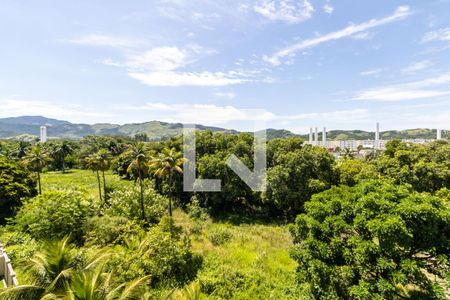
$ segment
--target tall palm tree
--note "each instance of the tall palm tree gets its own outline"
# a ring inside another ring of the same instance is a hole
[[[148,165],[149,158],[147,152],[145,148],[145,143],[140,142],[131,146],[128,151],[128,154],[131,159],[131,162],[127,168],[127,172],[137,177],[139,181],[140,189],[140,196],[141,218],[144,221],[146,221],[146,217],[144,204],[144,200],[143,181],[148,175],[149,168]]]
[[[152,158],[149,165],[152,170],[154,175],[160,178],[166,178],[168,183],[169,207],[169,215],[171,224],[172,226],[172,192],[171,194],[174,175],[176,173],[183,173],[182,166],[185,161],[181,152],[177,152],[174,147],[170,149],[164,148],[156,157]]]
[[[47,151],[44,150],[40,144],[38,144],[32,148],[30,152],[24,157],[24,161],[27,166],[33,171],[37,173],[38,182],[39,190],[39,194],[42,194],[41,179],[40,175],[42,171],[50,160]]]
[[[102,173],[103,183],[103,187],[105,204],[108,204],[107,193],[106,186],[106,182],[105,171],[109,170],[110,169],[111,161],[111,155],[109,151],[105,149],[102,149],[98,151],[96,155],[99,169]]]
[[[61,143],[56,145],[56,146],[54,149],[52,154],[54,155],[55,159],[57,159],[61,160],[62,172],[65,173],[65,160],[67,156],[73,153],[73,150],[68,141],[64,141]]]
[[[98,184],[98,186],[100,201],[102,200],[101,182],[99,173],[100,169],[100,165],[99,158],[97,154],[91,154],[85,159],[86,167],[96,173],[97,180]]]

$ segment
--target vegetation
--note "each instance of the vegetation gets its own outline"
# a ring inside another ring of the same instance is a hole
[[[224,162],[233,153],[249,168],[253,169],[253,138],[250,133],[228,134],[200,130],[197,134],[197,178],[221,179],[222,193],[184,192],[182,184],[183,162],[181,136],[158,142],[149,142],[152,138],[136,133],[135,138],[90,136],[77,141],[51,141],[44,144],[9,141],[0,142],[0,240],[8,252],[21,285],[17,287],[0,289],[0,299],[281,299],[444,299],[449,294],[450,210],[450,142],[440,141],[421,145],[391,141],[386,148],[364,158],[349,151],[337,160],[325,149],[304,144],[300,137],[273,138],[267,142],[267,192],[253,192]],[[97,125],[105,130],[113,128]]]

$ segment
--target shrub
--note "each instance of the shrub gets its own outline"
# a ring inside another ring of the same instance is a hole
[[[122,216],[131,219],[140,220],[141,214],[139,201],[140,197],[140,191],[139,186],[127,187],[122,186],[110,193],[110,200],[109,198],[110,207],[106,209],[106,213],[116,216]],[[160,195],[146,182],[144,190],[144,203],[146,215],[148,223],[158,223],[161,217],[167,209],[168,201],[166,197]]]
[[[87,220],[84,226],[84,230],[85,234],[84,238],[86,245],[96,245],[105,246],[109,244],[123,244],[126,238],[131,235],[136,234],[142,231],[141,227],[136,222],[120,216],[112,216],[107,215],[103,216],[94,216]]]
[[[232,237],[232,234],[230,230],[226,228],[220,227],[219,227],[212,230],[209,235],[209,239],[213,245],[217,246],[222,245],[229,241]]]
[[[0,225],[4,224],[6,219],[13,216],[15,211],[14,210],[22,205],[22,199],[34,196],[37,193],[36,188],[36,182],[32,180],[31,175],[28,171],[21,167],[16,163],[0,157]]]
[[[24,232],[28,232],[33,238],[46,240],[59,239],[69,235],[80,244],[83,234],[82,228],[85,221],[96,212],[95,203],[92,199],[87,198],[81,192],[73,191],[49,191],[26,202],[17,215],[14,222],[16,227],[20,228]]]
[[[175,227],[175,234],[171,234],[165,225],[153,226],[145,235],[138,235],[131,237],[124,246],[116,246],[114,249],[118,255],[113,257],[109,263],[109,267],[116,271],[119,277],[118,280],[124,282],[147,275],[151,275],[152,286],[164,286],[168,287],[173,286],[182,285],[190,281],[195,278],[197,271],[200,267],[202,262],[201,256],[193,253],[188,239],[180,234],[180,229]]]

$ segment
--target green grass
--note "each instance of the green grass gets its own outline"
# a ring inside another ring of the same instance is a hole
[[[286,225],[237,224],[225,221],[213,221],[209,219],[203,223],[202,229],[199,233],[191,234],[193,250],[203,255],[204,259],[204,265],[198,276],[199,280],[202,285],[210,286],[215,299],[305,299],[304,294],[297,287],[295,279],[295,269],[298,265],[289,255],[289,250],[292,245],[292,240]],[[175,223],[184,227],[189,233],[195,225],[182,210],[178,209],[174,214]],[[221,244],[215,245],[211,240],[211,235],[223,232],[227,232],[228,240]],[[239,282],[243,278],[243,283]]]
[[[94,172],[87,170],[77,170],[73,169],[75,170],[70,170],[65,173],[59,172],[46,172],[41,175],[42,190],[69,189],[77,189],[86,192],[91,196],[98,197],[98,185],[96,175]],[[116,175],[109,171],[105,174],[107,186],[118,184],[132,184],[122,180]]]
[[[201,224],[194,233],[196,223],[182,210],[177,208],[174,212],[174,221],[178,226],[182,226],[191,238],[193,251],[202,254],[204,258],[203,266],[198,275],[198,281],[212,293],[214,299],[305,299],[304,295],[298,289],[295,280],[295,274],[296,262],[289,257],[289,250],[292,244],[292,240],[286,226],[282,226],[274,224],[259,224],[239,223],[223,220],[214,221],[210,218]],[[98,197],[98,189],[95,172],[83,170],[72,170],[67,173],[55,172],[47,172],[42,175],[42,182],[43,190],[62,189],[77,189],[85,191],[94,197]],[[106,178],[108,185],[127,184],[133,183],[120,180],[118,176],[108,172]],[[212,243],[213,235],[223,236],[225,231],[226,240],[221,243]]]

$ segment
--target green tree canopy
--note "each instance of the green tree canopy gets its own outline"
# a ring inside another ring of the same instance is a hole
[[[365,181],[353,187],[342,186],[336,187],[316,195],[305,206],[305,213],[298,216],[292,228],[295,245],[291,254],[298,262],[298,278],[300,282],[309,284],[314,296],[319,299],[391,299],[416,296],[421,299],[438,297],[443,292],[434,279],[442,278],[447,270],[450,250],[450,210],[448,204],[442,199],[431,195],[414,192],[410,186],[404,185],[398,186],[382,181]]]

